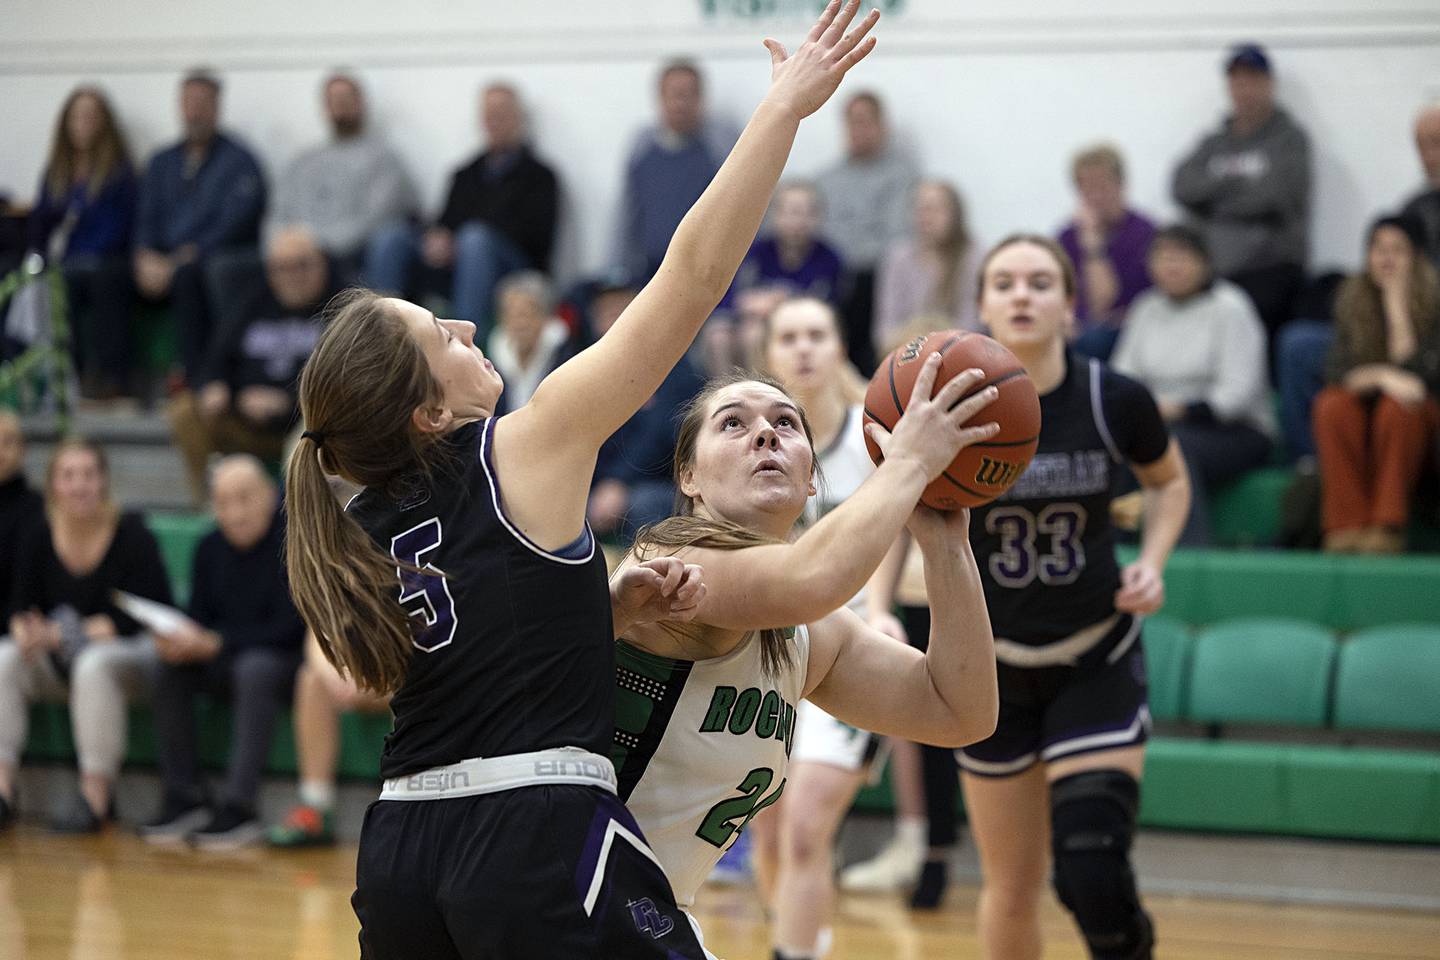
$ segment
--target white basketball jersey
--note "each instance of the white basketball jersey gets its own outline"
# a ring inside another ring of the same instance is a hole
[[[812,524],[853,494],[875,469],[865,444],[863,425],[863,408],[858,404],[847,409],[845,420],[840,430],[827,448],[818,452],[820,480],[816,496],[810,498],[807,503],[803,521],[807,525]],[[865,613],[864,598],[864,587],[846,605],[863,617]]]
[[[678,904],[687,909],[712,868],[754,815],[780,798],[808,663],[809,639],[804,626],[794,630],[790,663],[777,678],[763,676],[758,633],[725,657],[699,661],[674,660],[649,653],[617,640],[616,732],[612,753],[621,797],[632,812],[669,878]]]

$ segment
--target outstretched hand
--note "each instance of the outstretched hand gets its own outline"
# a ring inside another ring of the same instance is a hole
[[[687,563],[675,557],[660,557],[629,567],[617,574],[610,584],[613,616],[618,629],[639,624],[663,621],[689,621],[695,616],[706,592],[701,566]]]
[[[777,39],[765,38],[764,44],[772,56],[772,87],[765,100],[786,105],[802,119],[818,110],[834,93],[846,72],[874,49],[876,40],[868,34],[880,17],[879,10],[872,10],[850,33],[845,32],[858,12],[860,0],[850,0],[841,7],[841,0],[831,0],[800,47],[791,55]]]

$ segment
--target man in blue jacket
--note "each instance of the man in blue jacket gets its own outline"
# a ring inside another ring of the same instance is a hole
[[[194,71],[182,81],[180,103],[185,135],[181,142],[156,154],[150,161],[141,186],[136,238],[135,275],[138,289],[147,300],[169,303],[177,326],[181,361],[187,373],[193,374],[203,360],[210,333],[211,306],[208,302],[206,276],[218,252],[255,244],[265,201],[264,179],[255,157],[236,140],[218,130],[221,83],[208,72]]]

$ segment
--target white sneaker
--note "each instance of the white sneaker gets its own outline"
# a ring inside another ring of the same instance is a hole
[[[897,833],[885,847],[871,859],[850,865],[842,870],[839,877],[839,887],[844,891],[862,893],[890,893],[909,889],[917,882],[927,849],[922,841],[918,843]]]

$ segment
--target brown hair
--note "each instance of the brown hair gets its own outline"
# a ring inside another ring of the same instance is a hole
[[[934,187],[942,191],[950,207],[951,222],[949,231],[940,243],[938,251],[942,267],[940,277],[932,294],[929,307],[948,316],[953,315],[959,307],[959,283],[964,264],[973,243],[966,224],[966,209],[958,190],[951,184],[942,180],[931,179],[922,181],[917,188]]]
[[[128,147],[108,100],[98,87],[84,85],[74,89],[66,99],[57,119],[45,168],[45,183],[54,198],[63,198],[80,172],[81,157],[68,136],[67,121],[72,108],[81,97],[90,97],[96,101],[102,120],[102,126],[89,158],[87,193],[92,200],[97,196],[113,175],[129,170],[131,166]]]
[[[693,466],[699,434],[705,423],[708,405],[721,391],[736,384],[754,382],[767,385],[790,397],[782,385],[772,377],[752,371],[737,370],[708,381],[703,389],[681,410],[672,470],[676,485],[675,516],[641,528],[627,553],[642,561],[690,547],[724,550],[738,550],[782,541],[727,520],[695,516],[695,501],[681,491],[679,481],[683,472]],[[767,678],[775,676],[792,662],[793,650],[785,628],[767,628],[759,631],[762,669]],[[683,639],[697,629],[691,625],[664,623],[662,628]],[[813,433],[804,410],[796,404],[814,458]]]
[[[1123,158],[1116,147],[1107,143],[1101,143],[1084,148],[1078,151],[1072,159],[1072,179],[1077,180],[1082,169],[1095,167],[1104,169],[1123,185],[1125,181],[1125,170]]]
[[[103,503],[112,520],[118,515],[118,508],[112,498],[110,488],[110,472],[107,455],[98,443],[82,436],[70,435],[60,440],[53,450],[47,466],[43,493],[47,516],[53,519],[55,507],[53,489],[59,462],[67,453],[82,452],[90,454],[95,460],[102,478],[103,488]]]
[[[299,403],[307,434],[296,447],[288,464],[285,499],[288,516],[286,554],[291,592],[301,616],[314,633],[327,660],[367,690],[383,695],[399,688],[408,667],[416,624],[400,606],[396,564],[338,504],[325,476],[333,473],[362,486],[395,489],[398,481],[420,473],[428,475],[438,436],[417,430],[412,420],[415,409],[440,403],[442,392],[403,317],[376,292],[355,288],[338,295],[326,308],[327,324],[300,377]]]
[[[1007,236],[992,247],[982,261],[979,271],[979,282],[977,286],[977,300],[983,300],[986,285],[985,278],[991,261],[1002,251],[1014,245],[1027,244],[1040,247],[1048,252],[1056,262],[1061,271],[1063,287],[1068,299],[1073,299],[1076,294],[1076,273],[1074,263],[1061,245],[1050,237],[1035,233],[1017,232]]]
[[[1368,254],[1380,229],[1390,227],[1406,235],[1411,248],[1412,258],[1407,299],[1411,319],[1417,340],[1422,343],[1429,339],[1440,320],[1440,275],[1401,224],[1383,218],[1372,225],[1367,237],[1366,250],[1367,268],[1345,280],[1336,294],[1335,315],[1337,342],[1345,345],[1344,353],[1358,363],[1388,363],[1387,340],[1387,322],[1382,291],[1368,271]]]

